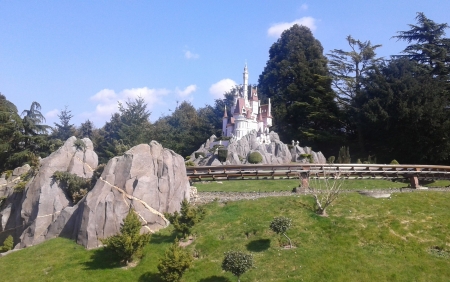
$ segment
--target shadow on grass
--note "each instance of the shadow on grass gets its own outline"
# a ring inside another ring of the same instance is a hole
[[[177,236],[178,235],[174,232],[171,233],[167,235],[164,235],[160,233],[158,233],[152,234],[150,241],[151,244],[171,243],[173,243]]]
[[[247,249],[248,250],[254,252],[261,252],[267,250],[270,246],[270,239],[258,239],[260,240],[255,240],[250,242],[246,245]]]
[[[101,269],[105,269],[121,267],[122,266],[118,260],[116,258],[111,252],[103,248],[99,248],[101,249],[94,250],[93,254],[91,256],[90,261],[88,261],[84,264],[86,268],[87,269],[92,270]]]
[[[141,282],[161,282],[163,281],[158,273],[155,273],[147,272],[140,276],[138,281]]]
[[[205,278],[199,280],[199,282],[229,282],[231,281],[227,278],[222,276],[213,276]]]

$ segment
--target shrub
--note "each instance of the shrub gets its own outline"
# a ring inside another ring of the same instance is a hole
[[[217,144],[213,146],[209,151],[211,153],[213,153],[217,150],[225,148],[224,145]]]
[[[33,177],[36,175],[36,170],[33,168],[32,168],[27,172],[25,173],[20,176],[21,181],[14,187],[14,192],[23,192],[27,184],[31,179]]]
[[[192,227],[197,223],[204,218],[205,212],[201,206],[197,208],[192,205],[185,199],[181,203],[181,207],[179,214],[177,210],[173,214],[165,213],[164,215],[170,222],[174,227],[176,232],[182,233],[183,238],[185,238],[191,234]]]
[[[20,181],[19,183],[14,186],[14,192],[23,192],[26,186],[27,182],[25,181]]]
[[[341,164],[347,163],[351,163],[351,159],[349,151],[349,147],[346,147],[344,146],[340,148],[338,157],[337,162],[338,163],[343,163]]]
[[[92,190],[94,187],[97,181],[101,176],[102,172],[103,174],[104,169],[106,166],[105,164],[101,164],[97,166],[97,167],[94,171],[90,181],[90,189],[88,190]]]
[[[300,157],[308,159],[309,164],[310,163],[313,163],[313,158],[311,154],[300,154]]]
[[[390,164],[393,165],[399,165],[398,161],[396,161],[395,159],[391,161]]]
[[[122,225],[120,229],[120,234],[109,237],[105,239],[101,239],[101,242],[107,246],[104,248],[114,253],[120,261],[126,264],[131,261],[142,256],[142,250],[145,245],[150,241],[150,234],[140,234],[141,224],[138,216],[132,208],[124,220]]]
[[[74,204],[75,204],[83,198],[91,188],[91,179],[85,179],[74,174],[67,172],[56,171],[53,175],[53,179],[58,182],[60,186],[64,189],[70,198],[72,199]]]
[[[262,157],[260,153],[258,152],[253,152],[249,154],[248,158],[248,162],[252,164],[254,164],[261,163],[262,161]]]
[[[193,262],[193,257],[184,249],[180,247],[178,239],[175,240],[175,241],[165,253],[165,257],[159,261],[158,267],[157,265],[162,280],[171,282],[174,281],[180,281],[183,274],[186,270],[192,266]]]
[[[219,149],[218,152],[218,158],[221,163],[222,161],[222,163],[226,161],[228,154],[228,150],[226,149]]]
[[[331,164],[333,164],[335,160],[335,156],[330,156],[328,159],[328,163]]]
[[[195,166],[195,163],[192,161],[186,161],[185,164],[186,167],[191,167]]]
[[[236,251],[229,251],[225,253],[225,255],[224,259],[222,263],[222,270],[230,272],[234,275],[238,277],[238,282],[239,280],[241,275],[243,274],[251,268],[253,267],[253,256],[250,254],[246,254],[242,252]]]
[[[185,159],[186,161],[190,160],[191,156],[186,156]]]
[[[205,153],[203,152],[195,152],[194,154],[196,159],[200,157],[200,155],[203,159],[205,157]]]
[[[76,147],[76,150],[85,151],[86,149],[86,145],[83,140],[79,139],[76,139],[73,144],[74,147]]]
[[[10,250],[12,250],[12,249],[14,245],[13,238],[10,234],[5,240],[3,243],[3,246],[0,247],[0,252],[6,252]]]
[[[292,248],[292,244],[290,238],[284,233],[291,227],[292,221],[290,218],[284,217],[275,217],[273,221],[270,224],[270,229],[275,232],[275,233],[284,235],[288,240],[291,248]]]

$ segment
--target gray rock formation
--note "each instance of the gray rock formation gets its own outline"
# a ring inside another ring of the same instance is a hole
[[[298,162],[303,163],[309,162],[309,158],[305,158],[304,154],[310,154],[312,157],[313,163],[326,163],[326,159],[321,152],[313,152],[310,148],[306,147],[295,146],[291,149],[285,144],[280,141],[278,134],[274,132],[269,133],[270,143],[266,143],[260,144],[257,139],[257,133],[254,131],[238,140],[232,139],[224,145],[228,148],[228,155],[224,165],[236,165],[247,164],[247,157],[252,152],[259,152],[262,156],[262,164],[285,164],[293,162]],[[215,140],[216,136],[212,135],[196,152],[204,152],[206,157],[195,158],[195,153],[192,154],[190,160],[199,166],[212,166],[221,165],[217,158],[217,152],[211,150],[212,144],[216,144]]]
[[[55,171],[65,171],[90,179],[97,164],[97,156],[89,139],[82,139],[86,145],[85,150],[77,149],[74,145],[76,137],[68,139],[62,147],[41,161],[39,171],[26,186],[24,192],[13,192],[18,180],[12,176],[8,180],[0,177],[0,197],[4,197],[0,207],[0,240],[13,235],[17,249],[37,244],[45,240],[59,236],[75,239],[79,243],[88,248],[93,248],[102,244],[98,240],[118,233],[123,220],[132,207],[139,215],[143,225],[142,232],[154,231],[166,226],[169,222],[164,218],[163,213],[179,210],[181,201],[185,198],[189,199],[189,187],[183,158],[154,141],[147,145],[139,145],[132,148],[122,156],[113,158],[109,161],[96,185],[76,206],[60,186],[54,181],[52,176]]]
[[[72,201],[53,179],[54,172],[59,171],[64,171],[72,173],[84,178],[90,178],[98,163],[97,155],[93,150],[93,144],[88,138],[82,139],[86,146],[84,149],[77,149],[74,145],[76,138],[72,137],[65,142],[63,146],[46,158],[41,160],[39,170],[33,178],[28,183],[22,192],[15,192],[13,188],[16,184],[15,174],[22,174],[26,172],[31,168],[25,166],[14,170],[10,185],[6,196],[6,200],[1,209],[0,216],[2,224],[0,231],[6,231],[1,233],[8,233],[13,235],[15,243],[19,243],[15,248],[22,248],[42,242],[47,238],[48,227],[58,218],[63,210],[72,205]]]
[[[118,233],[122,222],[131,208],[135,210],[141,219],[143,226],[141,232],[152,232],[169,225],[169,223],[162,213],[167,212],[171,213],[180,209],[180,204],[183,199],[189,199],[190,187],[187,177],[183,158],[171,150],[165,149],[156,141],[152,141],[150,145],[144,144],[133,147],[122,156],[111,159],[108,163],[101,177],[93,189],[80,204],[79,211],[81,218],[80,225],[77,235],[77,242],[89,248],[101,246],[99,239],[107,237]]]

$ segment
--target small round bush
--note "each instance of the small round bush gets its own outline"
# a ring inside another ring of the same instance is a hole
[[[220,162],[225,162],[227,158],[228,154],[228,150],[226,149],[219,149],[218,152],[218,158]]]
[[[203,152],[195,152],[195,154],[194,154],[196,159],[200,157],[201,155],[201,157],[205,157],[205,153]]]
[[[249,154],[248,158],[248,162],[252,164],[254,164],[261,163],[262,161],[262,157],[260,153],[258,152],[253,152]]]
[[[240,276],[246,272],[248,270],[253,267],[253,256],[250,254],[246,254],[242,252],[238,251],[229,251],[225,253],[225,255],[224,259],[222,263],[222,269],[225,271],[231,272],[233,275],[237,276],[239,281]]]
[[[395,160],[392,160],[390,164],[393,165],[399,165],[398,161],[394,159]]]

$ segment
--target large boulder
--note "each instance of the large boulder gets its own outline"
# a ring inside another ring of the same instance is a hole
[[[65,192],[52,177],[55,171],[66,171],[84,178],[91,178],[98,162],[90,139],[83,139],[86,148],[80,148],[78,141],[73,137],[68,139],[60,149],[41,161],[39,170],[26,186],[23,192],[13,191],[21,176],[2,177],[0,183],[1,200],[0,213],[0,240],[9,235],[13,235],[17,249],[37,244],[43,241],[59,236],[75,239],[79,243],[88,248],[93,248],[101,245],[100,239],[117,234],[126,215],[133,208],[138,214],[142,223],[142,232],[152,232],[168,225],[164,212],[171,213],[180,209],[180,203],[184,198],[189,199],[189,186],[183,158],[154,141],[150,145],[144,144],[133,147],[122,156],[111,159],[108,163],[93,189],[79,202],[75,205]],[[16,170],[24,172],[27,168]]]
[[[94,248],[102,245],[99,240],[118,233],[121,224],[132,207],[139,216],[143,226],[140,232],[153,232],[161,228],[168,226],[169,222],[164,216],[165,212],[172,213],[180,210],[180,204],[183,199],[189,199],[190,187],[186,174],[184,159],[179,155],[168,149],[164,149],[158,142],[152,141],[150,145],[144,144],[133,147],[122,156],[111,159],[108,163],[101,177],[97,182],[94,188],[80,204],[79,210],[80,220],[80,225],[77,231],[77,242],[88,248]]]

